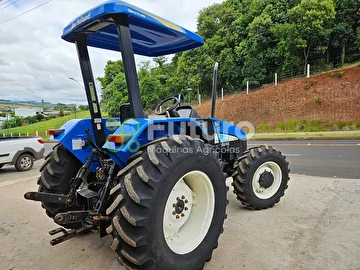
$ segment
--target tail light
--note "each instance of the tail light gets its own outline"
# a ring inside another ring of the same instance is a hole
[[[44,144],[44,140],[41,138],[37,140],[40,144]]]
[[[48,130],[48,134],[50,135],[57,136],[61,134],[64,130],[65,129],[50,129],[52,130]]]

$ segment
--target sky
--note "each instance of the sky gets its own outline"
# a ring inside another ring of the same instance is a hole
[[[55,103],[61,102],[66,103],[87,104],[84,90],[68,77],[73,77],[83,85],[75,45],[62,40],[61,35],[64,27],[72,20],[79,15],[104,1],[100,0],[54,0],[26,14],[5,23],[5,21],[18,15],[47,1],[48,0],[0,0],[0,99],[18,100],[45,101]],[[212,4],[222,2],[222,0],[178,0],[174,1],[168,0],[128,0],[129,3],[156,14],[182,26],[192,31],[196,31],[196,21],[199,10]],[[120,60],[120,53],[93,48],[89,48],[93,71],[95,78],[103,76],[103,71],[107,60]],[[137,64],[152,59],[144,57],[136,57]],[[100,84],[96,83],[98,93],[100,93]]]

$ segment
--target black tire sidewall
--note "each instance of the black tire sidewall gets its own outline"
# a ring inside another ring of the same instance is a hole
[[[287,187],[287,183],[289,176],[286,160],[280,155],[273,153],[267,153],[265,156],[259,159],[255,159],[255,162],[251,165],[247,175],[248,180],[247,193],[249,196],[251,201],[256,202],[256,205],[263,207],[268,207],[278,202],[284,193],[284,192]],[[281,183],[276,193],[271,197],[267,199],[262,199],[257,196],[256,195],[253,189],[254,174],[259,167],[266,162],[273,162],[277,164],[280,168],[282,174]]]
[[[40,192],[58,194],[68,194],[70,187],[69,183],[72,177],[74,177],[81,166],[81,164],[73,154],[69,151],[61,144],[57,144],[53,149],[53,150],[46,158],[43,165],[40,170],[41,176],[38,183],[39,186],[38,191]],[[46,203],[42,203],[43,208],[45,208],[47,215],[52,218],[58,213],[63,212],[72,211],[83,210],[83,206],[68,206],[60,204]],[[70,224],[61,225],[66,228],[76,229],[82,227],[82,223],[68,223]],[[58,176],[56,177],[50,174],[48,166],[52,167],[52,171],[57,168],[58,172]],[[41,177],[45,178],[50,185],[50,189],[45,185],[41,179]],[[60,160],[58,163],[54,155],[57,151],[57,155]],[[60,172],[64,172],[61,175]]]
[[[151,221],[149,229],[150,233],[150,239],[154,239],[151,245],[150,249],[154,251],[158,260],[156,263],[156,269],[170,269],[177,265],[181,264],[180,268],[176,267],[176,269],[188,269],[201,268],[195,265],[200,262],[205,262],[209,257],[209,249],[216,248],[218,238],[222,230],[223,223],[225,218],[225,213],[227,201],[226,194],[226,187],[221,170],[219,170],[219,166],[214,159],[210,159],[200,153],[195,155],[187,156],[179,161],[168,169],[168,173],[164,175],[165,181],[162,181],[161,192],[158,193],[154,203],[157,207],[156,213]],[[214,215],[209,229],[201,244],[194,250],[187,254],[181,255],[173,252],[168,246],[165,240],[163,229],[163,220],[165,205],[168,198],[173,187],[182,176],[194,170],[204,172],[210,179],[212,183],[214,191],[215,199]]]

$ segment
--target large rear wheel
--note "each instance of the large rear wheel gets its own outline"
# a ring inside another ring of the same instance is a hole
[[[59,194],[68,194],[70,190],[70,180],[75,176],[82,165],[83,164],[62,145],[59,144],[54,147],[52,152],[46,157],[44,162],[40,169],[41,176],[38,178],[39,192]],[[43,208],[45,208],[46,214],[53,219],[57,213],[84,209],[80,206],[67,206],[63,204],[42,203]],[[78,228],[82,226],[82,223],[74,223],[70,224],[61,225],[67,228]]]
[[[128,269],[201,269],[206,261],[210,260],[213,249],[217,247],[218,238],[222,231],[227,202],[225,178],[222,164],[212,147],[199,140],[195,140],[186,136],[182,141],[179,136],[174,136],[165,140],[156,142],[146,147],[138,157],[132,161],[128,168],[122,171],[120,177],[120,184],[111,191],[116,199],[106,212],[113,215],[112,223],[107,231],[113,235],[113,241],[112,248],[118,253],[120,262]]]

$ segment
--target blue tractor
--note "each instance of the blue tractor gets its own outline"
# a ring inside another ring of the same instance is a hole
[[[154,113],[163,117],[148,118],[143,111],[135,62],[134,54],[153,57],[176,53],[201,46],[204,42],[200,36],[151,13],[124,2],[112,0],[99,5],[77,17],[64,30],[61,38],[76,45],[87,98],[92,119],[70,120],[59,129],[50,131],[55,140],[59,142],[45,159],[38,182],[38,192],[29,192],[24,195],[26,199],[40,201],[48,216],[63,227],[50,231],[51,235],[62,233],[49,243],[55,245],[81,233],[96,229],[102,237],[110,234],[113,239],[111,248],[117,252],[120,263],[129,269],[202,269],[205,263],[211,259],[212,253],[217,246],[226,216],[227,194],[226,177],[233,177],[233,190],[240,202],[247,207],[259,210],[274,206],[284,194],[289,178],[288,164],[282,154],[270,146],[264,145],[248,149],[246,135],[239,127],[214,117],[218,66],[214,70],[212,106],[211,117],[199,115],[193,107],[180,105],[179,94],[160,101]],[[88,46],[121,52],[127,84],[129,104],[119,104],[120,119],[102,119],[88,52]]]

